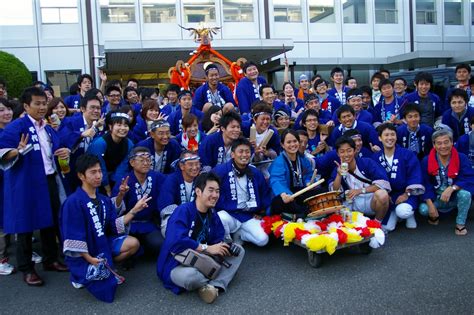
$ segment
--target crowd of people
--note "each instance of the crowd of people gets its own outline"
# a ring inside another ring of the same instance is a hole
[[[419,218],[425,217],[430,224],[437,225],[441,216],[455,212],[454,234],[467,235],[466,221],[474,190],[474,98],[471,92],[474,87],[470,65],[460,64],[455,69],[457,85],[449,89],[443,99],[431,92],[434,78],[428,72],[417,72],[414,82],[414,91],[409,93],[407,83],[402,77],[391,81],[389,71],[383,69],[372,76],[370,86],[359,87],[355,78],[345,77],[343,69],[336,67],[331,71],[329,81],[319,76],[300,75],[298,86],[288,80],[288,64],[285,73],[286,81],[279,92],[260,75],[257,64],[248,61],[242,68],[244,75],[233,93],[220,79],[218,65],[208,64],[205,69],[206,82],[192,92],[171,84],[162,96],[157,89],[140,87],[138,80],[130,79],[124,87],[120,81],[108,81],[105,73],[100,73],[101,85],[96,89],[91,75],[82,74],[66,99],[53,96],[55,92],[41,81],[24,90],[19,100],[8,99],[7,82],[0,80],[0,159],[1,163],[0,242],[0,276],[20,270],[27,285],[40,286],[44,284],[34,265],[41,262],[45,271],[69,272],[73,288],[85,288],[99,300],[113,302],[116,287],[124,281],[117,267],[133,268],[137,259],[147,255],[157,259],[157,274],[166,288],[176,293],[196,290],[205,302],[212,303],[234,277],[244,256],[244,242],[264,247],[270,239],[260,224],[263,216],[277,214],[293,219],[304,218],[308,212],[305,198],[328,191],[343,191],[345,206],[381,221],[385,233],[393,231],[402,219],[407,229],[415,229]],[[184,252],[198,260],[203,253],[219,257],[220,272],[209,275],[191,263],[178,259]],[[295,198],[294,194],[320,178],[326,179],[324,184]],[[8,262],[8,247],[16,239],[16,268]],[[40,236],[42,257],[33,251],[33,232],[38,231]]]

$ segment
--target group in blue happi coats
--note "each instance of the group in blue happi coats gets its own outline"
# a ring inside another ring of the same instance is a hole
[[[298,87],[286,77],[280,93],[260,75],[257,63],[249,61],[242,66],[243,76],[234,92],[220,79],[224,70],[219,64],[205,63],[203,69],[205,81],[193,91],[170,85],[162,97],[157,89],[140,87],[137,80],[129,80],[124,88],[118,80],[106,82],[106,75],[101,72],[101,89],[95,89],[92,76],[85,74],[77,79],[77,92],[64,100],[55,97],[52,89],[44,86],[25,88],[17,106],[5,97],[6,83],[0,80],[0,180],[2,200],[0,207],[0,275],[11,274],[17,269],[23,273],[23,280],[31,287],[45,284],[35,267],[38,256],[33,251],[32,234],[39,230],[43,267],[47,271],[69,271],[71,284],[75,289],[84,288],[101,301],[112,302],[118,285],[125,280],[122,272],[136,266],[137,261],[150,258],[157,261],[156,272],[165,287],[175,293],[196,290],[203,301],[210,303],[227,290],[243,259],[245,242],[263,247],[270,241],[262,226],[262,216],[275,214],[294,219],[306,217],[309,211],[305,199],[329,191],[341,191],[340,198],[347,207],[380,221],[386,234],[395,230],[399,221],[405,220],[405,228],[416,229],[422,217],[435,226],[449,213],[455,213],[454,233],[458,235],[467,235],[466,221],[474,191],[474,118],[469,65],[459,64],[455,70],[458,84],[441,97],[432,92],[433,78],[429,72],[418,72],[414,79],[415,91],[409,92],[405,79],[390,80],[388,70],[372,75],[370,86],[358,87],[356,78],[345,78],[343,69],[336,67],[330,72],[330,82],[319,76],[300,75]],[[7,239],[16,233],[16,268],[8,263]],[[204,271],[202,263],[209,255],[221,267],[210,273]],[[314,182],[316,178],[324,178],[326,183],[297,197],[292,196]]]

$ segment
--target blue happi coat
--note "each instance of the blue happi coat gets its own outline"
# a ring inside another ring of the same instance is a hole
[[[345,105],[346,103],[346,95],[349,90],[350,90],[347,86],[343,86],[341,93],[341,94],[338,93],[336,88],[335,87],[327,91],[327,94],[337,99],[340,103],[341,104]]]
[[[4,232],[8,234],[23,233],[33,232],[35,230],[42,229],[53,225],[53,215],[49,196],[46,173],[45,174],[39,139],[34,126],[30,120],[28,114],[23,117],[15,120],[6,126],[0,138],[0,149],[9,148],[17,148],[23,134],[28,134],[29,138],[28,143],[33,145],[33,149],[25,155],[19,155],[17,161],[9,168],[4,173]],[[55,130],[47,124],[45,128],[48,134],[52,144],[52,154],[60,147],[60,140]]]
[[[258,86],[256,88],[253,84],[249,79],[245,77],[240,80],[236,88],[236,95],[240,112],[242,114],[251,112],[251,106],[253,102],[260,99],[259,90],[260,86],[267,83],[265,79],[259,76],[257,79]]]
[[[395,209],[395,203],[398,197],[410,189],[412,195],[404,202],[411,205],[415,210],[418,205],[418,196],[424,193],[424,189],[421,171],[420,164],[416,156],[413,152],[401,147],[397,146],[393,158],[392,165],[390,165],[384,155],[383,150],[375,153],[372,158],[386,171],[391,187],[391,192],[390,196],[392,201],[390,208],[390,212]]]
[[[207,166],[211,168],[215,167],[216,165],[221,164],[227,162],[226,151],[224,143],[223,136],[221,132],[216,132],[206,137],[203,141],[202,141],[198,151],[200,156],[203,167]]]
[[[335,149],[334,149],[320,156],[315,157],[315,165],[318,170],[318,174],[327,180],[329,179],[333,171],[337,167],[334,161],[340,163],[340,159]],[[364,147],[362,147],[360,151],[357,155],[358,158],[371,158],[373,154],[372,151]]]
[[[445,109],[444,109],[440,99],[436,94],[429,92],[428,91],[429,104],[430,102],[433,110],[433,112],[434,120],[438,117],[442,115]],[[406,103],[411,103],[420,104],[421,99],[417,91],[412,92],[406,95],[405,96]],[[434,124],[434,121],[429,121],[431,122],[426,121],[422,113],[421,122],[421,123],[432,124]],[[402,106],[401,113],[400,112],[402,118],[403,116],[403,108]]]
[[[79,109],[81,100],[82,100],[82,97],[79,92],[78,94],[72,95],[67,96],[64,100],[64,101],[68,108],[75,109]]]
[[[137,116],[136,124],[133,129],[129,132],[129,137],[132,141],[133,143],[137,143],[141,141],[146,139],[149,135],[147,123],[141,116]]]
[[[356,120],[353,125],[350,129],[357,129],[360,133],[362,137],[363,144],[366,148],[370,149],[370,144],[381,146],[377,133],[372,125]],[[344,134],[345,130],[342,124],[338,125],[332,132],[327,141],[329,145],[334,146],[337,139]]]
[[[366,123],[371,125],[375,120],[372,114],[369,110],[365,110],[363,109],[356,113],[355,116],[356,120],[362,122]],[[332,119],[337,127],[340,123],[337,116],[337,112],[334,112],[332,116]]]
[[[241,222],[245,222],[252,218],[255,212],[263,210],[264,212],[269,207],[271,200],[271,193],[263,175],[258,169],[253,166],[248,166],[252,174],[251,178],[247,175],[248,184],[246,188],[251,200],[255,200],[257,205],[245,211],[237,208],[238,204],[236,181],[236,176],[234,173],[231,160],[227,163],[216,166],[213,171],[221,178],[220,192],[220,196],[215,208],[219,210],[224,210]]]
[[[100,207],[95,207],[91,199],[80,186],[76,191],[67,198],[62,207],[60,214],[60,226],[63,243],[63,251],[65,255],[65,261],[69,268],[71,281],[77,283],[84,285],[86,289],[98,299],[102,301],[109,302],[113,301],[117,285],[117,281],[115,277],[107,268],[103,268],[101,275],[101,279],[92,277],[91,272],[93,268],[81,255],[81,253],[88,253],[93,257],[100,257],[107,260],[108,265],[114,269],[111,245],[109,244],[119,235],[127,232],[127,228],[123,222],[123,217],[117,218],[115,209],[112,204],[109,198],[96,192],[96,196],[100,203]]]
[[[96,138],[100,137],[100,133],[96,133],[93,139],[89,138],[81,138],[82,133],[88,128],[82,113],[65,118],[62,122],[58,134],[62,145],[64,145],[71,150],[70,160],[69,164],[71,169],[71,172],[65,175],[66,189],[68,193],[72,193],[80,184],[80,182],[75,171],[75,164],[78,157],[85,153],[86,149],[92,142]]]
[[[434,131],[430,126],[424,124],[420,124],[418,129],[416,132],[416,136],[418,140],[418,152],[414,152],[420,160],[430,152],[432,145],[431,137]],[[397,129],[397,144],[405,148],[410,149],[410,132],[406,124],[401,124]]]
[[[161,168],[157,170],[155,167],[155,151],[154,142],[153,138],[150,137],[136,144],[136,147],[142,146],[147,148],[150,150],[152,157],[152,169],[161,173],[166,174],[173,172],[173,169],[171,165],[174,161],[178,159],[181,153],[181,148],[175,139],[170,139],[168,144],[164,147]]]
[[[163,282],[165,288],[169,289],[176,294],[183,292],[184,288],[179,287],[172,282],[170,275],[172,270],[179,265],[178,261],[172,255],[177,254],[189,248],[193,249],[197,249],[199,245],[197,241],[191,238],[197,217],[199,214],[195,202],[189,202],[178,207],[171,216],[168,222],[166,233],[165,240],[160,252],[157,263],[157,275]],[[208,235],[208,245],[212,245],[221,242],[224,238],[224,228],[219,217],[214,209],[208,209],[211,213]]]
[[[454,178],[448,178],[448,185],[456,185],[469,192],[474,196],[474,169],[471,168],[470,162],[467,156],[459,152],[459,160],[460,164],[459,171]],[[435,176],[428,174],[428,155],[422,160],[421,165],[423,180],[423,184],[425,188],[425,192],[423,196],[422,195],[422,200],[430,199],[435,202],[436,198],[436,190],[441,186],[441,180],[439,175]]]
[[[321,105],[321,109],[328,112],[332,114],[334,114],[341,105],[340,101],[336,98],[327,94],[326,93],[325,97],[321,97],[319,94],[318,96]]]
[[[178,134],[182,131],[182,121],[183,115],[180,106],[175,112],[171,113],[167,119],[170,125],[170,130],[172,135],[176,136]],[[203,117],[203,113],[199,110],[197,108],[191,107],[190,112],[191,113],[197,116],[199,122],[200,121],[201,121]]]
[[[378,164],[374,163],[373,159],[367,158],[355,158],[356,164],[356,171],[358,170],[360,172],[359,176],[362,175],[362,177],[371,182],[371,184],[383,189],[387,190],[387,193],[391,191],[390,181],[389,183],[388,177],[384,169]],[[328,183],[331,190],[332,189],[334,181],[337,175],[337,168],[335,168]],[[348,190],[353,188],[348,185],[345,176],[341,179],[341,183],[343,190]],[[353,176],[348,174],[347,176]]]
[[[470,107],[466,106],[466,110],[460,117],[450,109],[445,111],[442,116],[442,123],[448,126],[452,129],[454,142],[457,142],[458,138],[463,135],[469,133],[470,129],[470,121],[474,114],[474,109]]]
[[[217,89],[218,100],[213,101],[212,92],[210,91],[209,84],[206,82],[198,88],[195,92],[193,99],[193,107],[201,111],[206,103],[211,103],[215,106],[223,107],[227,103],[232,103],[235,107],[235,102],[231,90],[227,86],[220,82],[218,82]]]
[[[374,113],[373,122],[377,122],[382,123],[391,119],[391,115],[395,115],[400,120],[400,110],[404,104],[405,100],[396,96],[395,95],[392,102],[387,104],[383,96],[380,99],[379,103],[375,105],[374,109]]]
[[[134,170],[124,176],[129,176],[128,185],[130,188],[123,198],[123,202],[120,206],[119,214],[123,215],[129,212],[135,205],[145,194],[152,198],[148,203],[148,207],[139,212],[135,215],[130,223],[130,234],[142,234],[149,233],[157,229],[157,225],[153,222],[154,218],[159,218],[159,213],[157,205],[158,198],[164,183],[166,176],[158,172],[150,170],[146,177],[146,185],[145,189],[142,188],[135,175]],[[117,196],[121,182],[117,182],[112,192],[112,196]]]
[[[181,170],[177,170],[167,176],[162,186],[162,187],[166,188],[161,191],[158,198],[157,203],[158,209],[160,212],[164,210],[169,207],[169,214],[173,211],[175,207],[185,203],[194,201],[195,197],[194,188],[189,199],[187,199],[184,178],[183,178]]]

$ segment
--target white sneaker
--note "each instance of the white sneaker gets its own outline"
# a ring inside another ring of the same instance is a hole
[[[15,267],[8,263],[8,258],[5,258],[0,260],[0,275],[9,275],[15,272],[16,271]]]
[[[214,302],[218,296],[218,289],[211,285],[207,284],[206,284],[198,290],[199,297],[206,303],[210,304]]]
[[[411,229],[416,229],[417,227],[417,225],[416,220],[414,215],[411,216],[406,219],[406,228]]]
[[[84,288],[84,285],[79,283],[73,282],[71,281],[72,286],[76,289],[79,289]]]
[[[40,255],[33,251],[32,254],[32,261],[36,263],[34,264],[38,264],[42,262],[42,257]]]

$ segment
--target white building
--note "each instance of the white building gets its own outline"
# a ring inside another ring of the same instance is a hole
[[[335,65],[340,65],[362,80],[367,80],[369,74],[382,66],[391,70],[444,66],[473,61],[474,35],[474,0],[90,0],[0,0],[0,49],[12,53],[21,59],[39,79],[61,87],[63,93],[74,82],[78,73],[85,72],[97,75],[96,66],[103,66],[111,77],[126,79],[131,76],[152,84],[167,82],[167,70],[179,59],[186,60],[197,45],[189,36],[189,32],[177,26],[194,27],[200,22],[223,28],[214,38],[212,46],[233,61],[242,56],[262,63],[262,69],[277,86],[281,85],[282,56],[283,46],[288,49],[287,56],[295,74],[317,72],[325,74]]]

